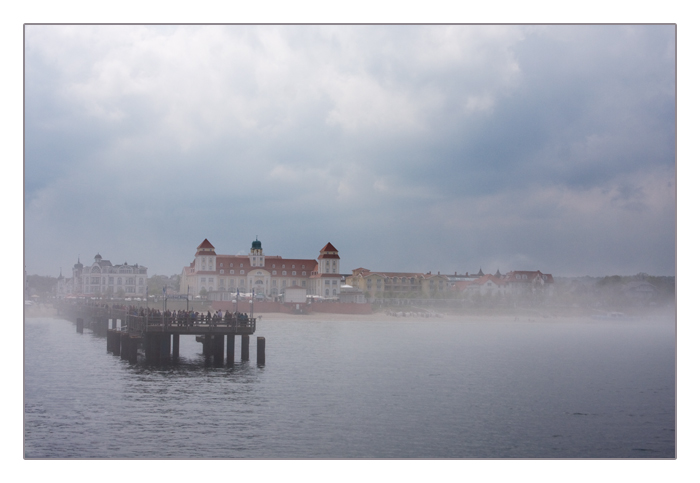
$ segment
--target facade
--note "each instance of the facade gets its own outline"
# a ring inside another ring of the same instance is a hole
[[[507,273],[503,278],[506,284],[507,292],[511,294],[522,294],[540,292],[551,293],[554,281],[551,274],[545,274],[539,271],[512,271]]]
[[[447,291],[450,286],[450,282],[448,277],[439,273],[435,276],[429,272],[427,274],[399,272],[373,272],[364,268],[356,268],[346,280],[347,284],[355,287],[367,295],[372,300],[376,298],[403,296],[410,297],[430,297]]]
[[[130,265],[125,262],[123,265],[114,265],[108,260],[104,260],[99,253],[95,257],[92,265],[84,265],[79,261],[73,266],[71,278],[67,278],[60,274],[57,283],[56,294],[58,298],[77,296],[143,297],[147,297],[147,267],[136,264]]]
[[[471,281],[459,282],[455,284],[455,288],[459,291],[464,294],[497,295],[505,295],[507,288],[507,284],[504,279],[500,274],[494,275],[488,274]]]
[[[349,303],[362,304],[367,303],[363,292],[359,288],[348,285],[341,286],[340,298],[340,302],[345,303]]]
[[[540,292],[548,293],[552,291],[553,279],[552,274],[544,274],[539,271],[513,271],[509,272],[505,275],[501,275],[499,270],[495,275],[487,274],[485,275],[480,271],[481,276],[475,280],[467,281],[462,281],[455,283],[455,290],[464,294],[473,294],[478,293],[482,295],[517,295]]]
[[[261,294],[273,298],[284,294],[288,287],[297,286],[306,290],[306,294],[331,298],[339,296],[341,282],[340,267],[340,258],[337,250],[331,243],[327,243],[321,250],[317,259],[295,259],[278,256],[266,255],[259,240],[253,240],[249,255],[218,255],[213,245],[206,238],[197,248],[194,260],[182,269],[180,293],[195,295],[205,294],[209,300],[223,301],[232,300],[237,292]]]

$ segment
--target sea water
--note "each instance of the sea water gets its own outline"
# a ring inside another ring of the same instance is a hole
[[[257,459],[388,458],[674,458],[676,453],[675,321],[665,317],[614,320],[552,318],[533,321],[461,318],[423,319],[374,317],[358,320],[324,320],[318,314],[312,319],[260,320],[256,334],[266,338],[266,365],[257,365],[255,337],[251,338],[250,361],[240,361],[240,338],[236,339],[234,366],[219,368],[206,364],[195,336],[181,336],[179,364],[147,365],[142,358],[134,365],[106,352],[106,338],[93,335],[88,329],[78,335],[72,322],[56,318],[27,318],[24,327],[24,450],[26,458],[249,458]]]

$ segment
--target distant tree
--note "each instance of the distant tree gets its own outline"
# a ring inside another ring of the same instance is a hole
[[[57,277],[33,275],[27,275],[27,285],[28,295],[37,295],[42,298],[49,298],[55,294],[56,286],[58,280]]]

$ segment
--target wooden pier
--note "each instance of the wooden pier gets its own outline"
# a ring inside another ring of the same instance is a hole
[[[256,319],[245,316],[233,316],[229,318],[205,317],[201,313],[196,319],[188,315],[183,317],[159,315],[139,315],[138,311],[134,310],[77,304],[64,303],[57,305],[58,314],[62,317],[76,322],[76,331],[82,334],[83,328],[87,328],[97,335],[107,337],[107,351],[133,363],[137,362],[139,349],[143,352],[146,362],[156,364],[169,361],[177,362],[179,358],[180,335],[194,335],[197,341],[203,344],[203,353],[207,362],[213,359],[213,366],[224,366],[224,359],[228,366],[233,366],[235,337],[241,335],[241,361],[249,361],[249,337],[256,331]],[[258,348],[257,361],[260,366],[265,364],[264,338],[258,337]]]

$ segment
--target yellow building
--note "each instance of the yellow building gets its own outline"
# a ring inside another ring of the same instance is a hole
[[[354,286],[368,295],[370,299],[389,297],[429,298],[447,291],[450,285],[448,277],[439,273],[435,275],[430,272],[426,274],[420,273],[390,272],[373,272],[364,268],[359,268],[352,271],[352,275],[346,278],[346,284]]]

